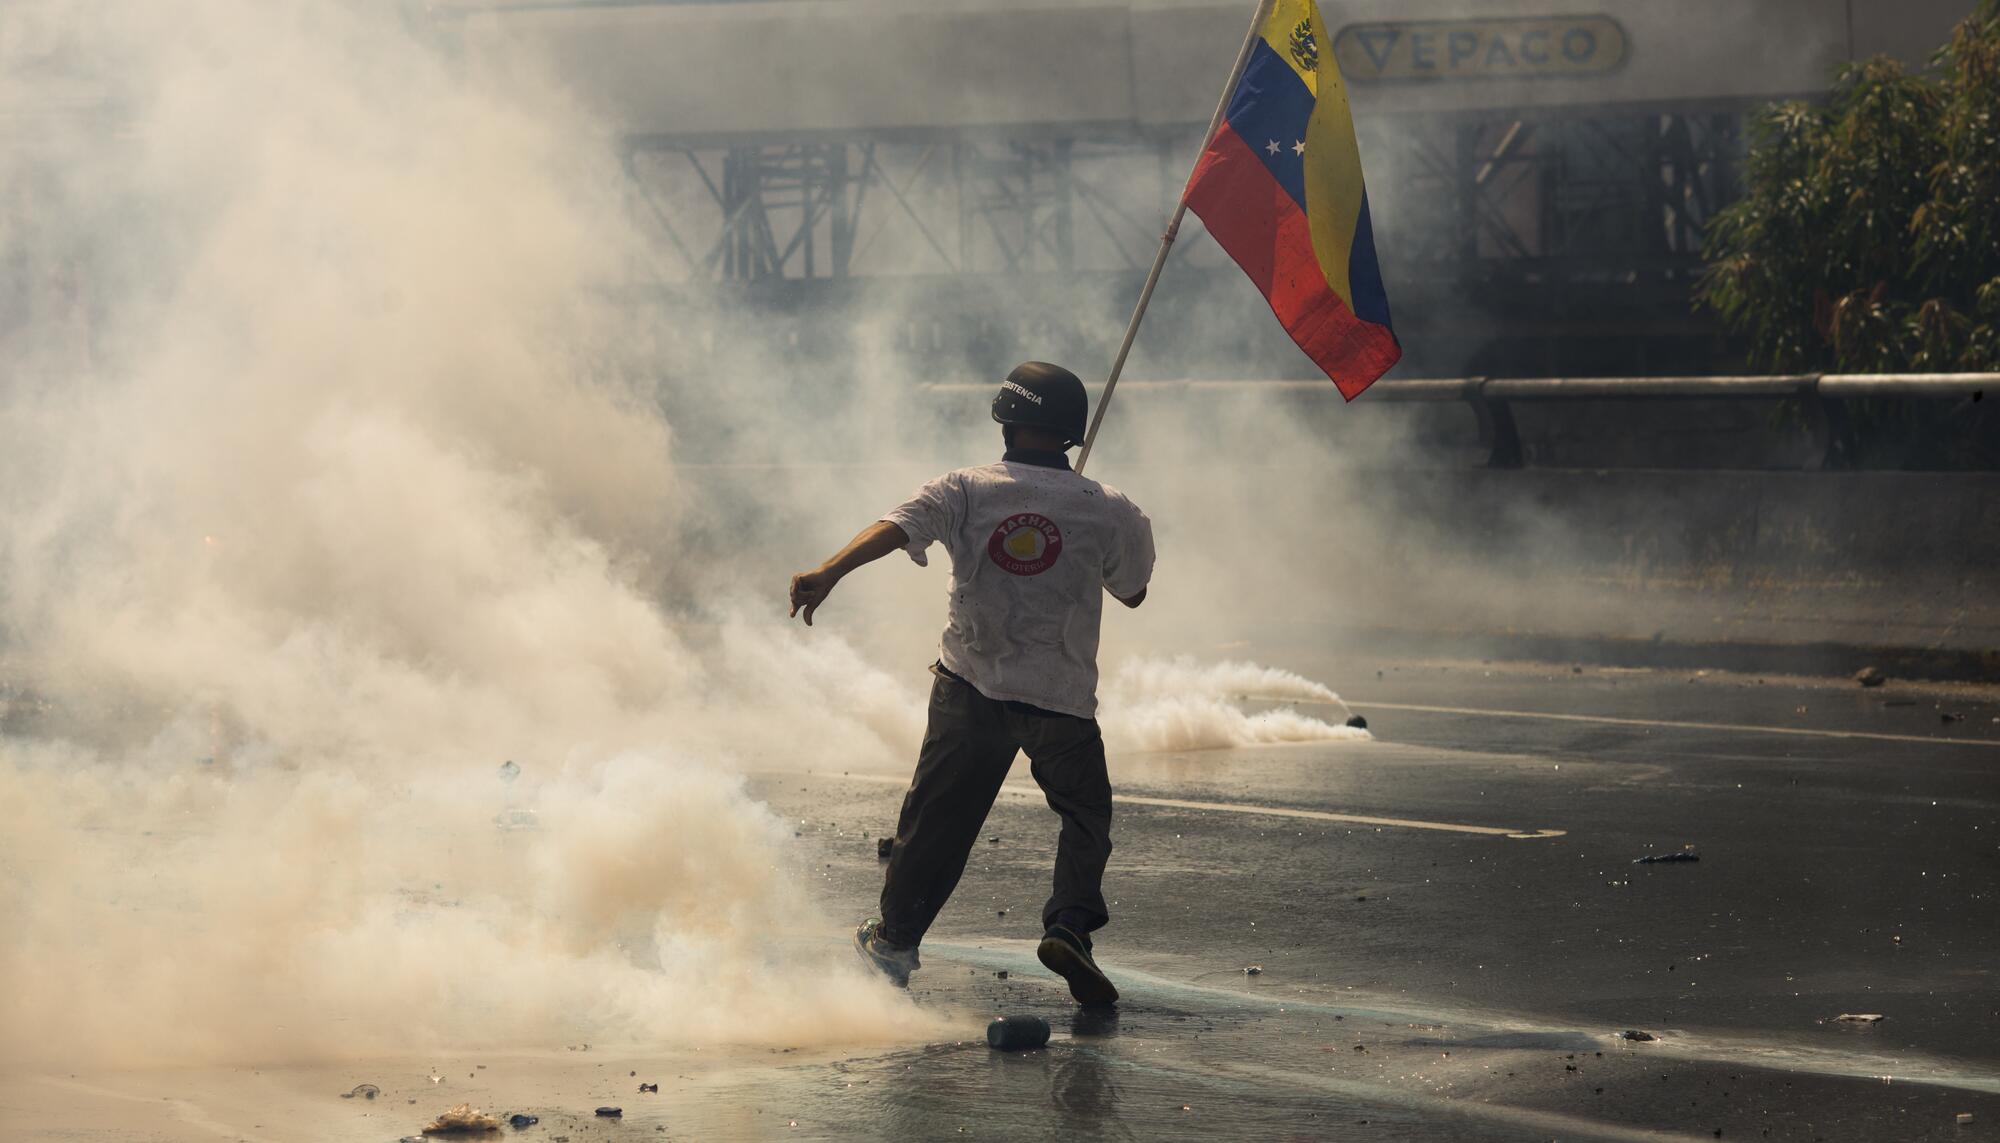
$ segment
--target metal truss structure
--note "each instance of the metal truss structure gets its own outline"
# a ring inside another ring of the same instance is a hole
[[[689,278],[740,281],[908,273],[1028,273],[1142,267],[1150,249],[1133,245],[1158,226],[1191,146],[1190,137],[1117,140],[956,138],[912,143],[868,140],[705,147],[660,140],[636,140],[625,155],[628,170]],[[1610,278],[1684,269],[1697,258],[1708,218],[1734,197],[1741,116],[1707,113],[1607,117],[1549,116],[1432,122],[1377,121],[1364,141],[1379,199],[1375,217],[1395,260],[1428,276],[1473,272]],[[898,228],[924,255],[916,260],[866,260],[870,247]],[[704,193],[691,195],[659,176],[661,163],[679,163]]]
[[[1385,117],[1362,124],[1376,231],[1402,327],[1452,359],[1423,365],[1491,374],[1712,368],[1719,343],[1715,331],[1690,313],[1688,298],[1708,220],[1737,195],[1741,113],[1705,109],[1697,112],[1496,114],[1479,117]],[[1185,130],[1169,136],[977,135],[696,144],[666,138],[628,142],[625,165],[658,230],[660,280],[683,285],[733,283],[780,306],[839,296],[843,282],[933,282],[917,295],[928,319],[952,328],[976,281],[1012,281],[1015,296],[1048,297],[1047,311],[1030,316],[1044,328],[1068,321],[1104,324],[1105,315],[1065,313],[1064,282],[1137,278],[1148,261],[1199,138]],[[1191,224],[1175,257],[1183,287],[1206,272],[1222,283],[1228,260]]]
[[[1741,117],[1730,113],[1511,118],[1453,123],[1411,136],[1406,150],[1415,168],[1403,170],[1401,189],[1423,201],[1414,218],[1401,217],[1404,256],[1477,270],[1607,279],[1685,270],[1697,262],[1708,218],[1736,196],[1736,164],[1741,147]]]
[[[1035,139],[955,139],[906,142],[871,140],[707,147],[656,140],[635,140],[625,152],[625,168],[687,279],[743,282],[910,274],[1069,273],[1111,258],[1102,268],[1141,268],[1149,252],[1132,241],[1158,225],[1138,219],[1126,187],[1114,195],[1091,169],[1138,158],[1164,171],[1171,142],[1098,143],[1059,137]],[[1147,212],[1165,195],[1149,185],[1143,196]],[[1079,244],[1079,221],[1093,231]]]

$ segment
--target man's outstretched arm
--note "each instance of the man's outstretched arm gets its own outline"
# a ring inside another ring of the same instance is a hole
[[[885,520],[874,523],[857,534],[846,546],[815,570],[793,575],[790,587],[790,616],[799,616],[802,610],[805,624],[811,627],[815,608],[825,601],[841,578],[857,568],[881,558],[910,544],[903,527]]]

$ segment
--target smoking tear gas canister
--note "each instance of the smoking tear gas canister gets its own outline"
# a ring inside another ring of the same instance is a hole
[[[992,1048],[1003,1050],[1028,1050],[1045,1046],[1051,1034],[1049,1024],[1042,1017],[1017,1015],[997,1018],[990,1022],[987,1029],[987,1041]]]

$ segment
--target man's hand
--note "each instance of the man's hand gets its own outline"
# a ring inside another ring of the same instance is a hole
[[[839,573],[823,568],[813,571],[796,574],[791,578],[790,593],[790,617],[798,617],[802,610],[805,624],[811,627],[815,608],[826,600],[841,577]]]
[[[790,616],[799,616],[802,610],[806,625],[811,627],[815,609],[830,595],[835,585],[849,572],[907,545],[910,539],[899,525],[886,521],[879,521],[863,530],[844,548],[816,570],[797,574],[790,581]]]

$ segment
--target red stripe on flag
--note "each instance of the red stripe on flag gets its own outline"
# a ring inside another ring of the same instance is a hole
[[[1314,253],[1307,216],[1250,148],[1225,121],[1202,158],[1190,182],[1187,202],[1216,240],[1254,282],[1297,345],[1334,382],[1346,399],[1352,400],[1400,359],[1401,349],[1390,329],[1357,318],[1331,289]]]

